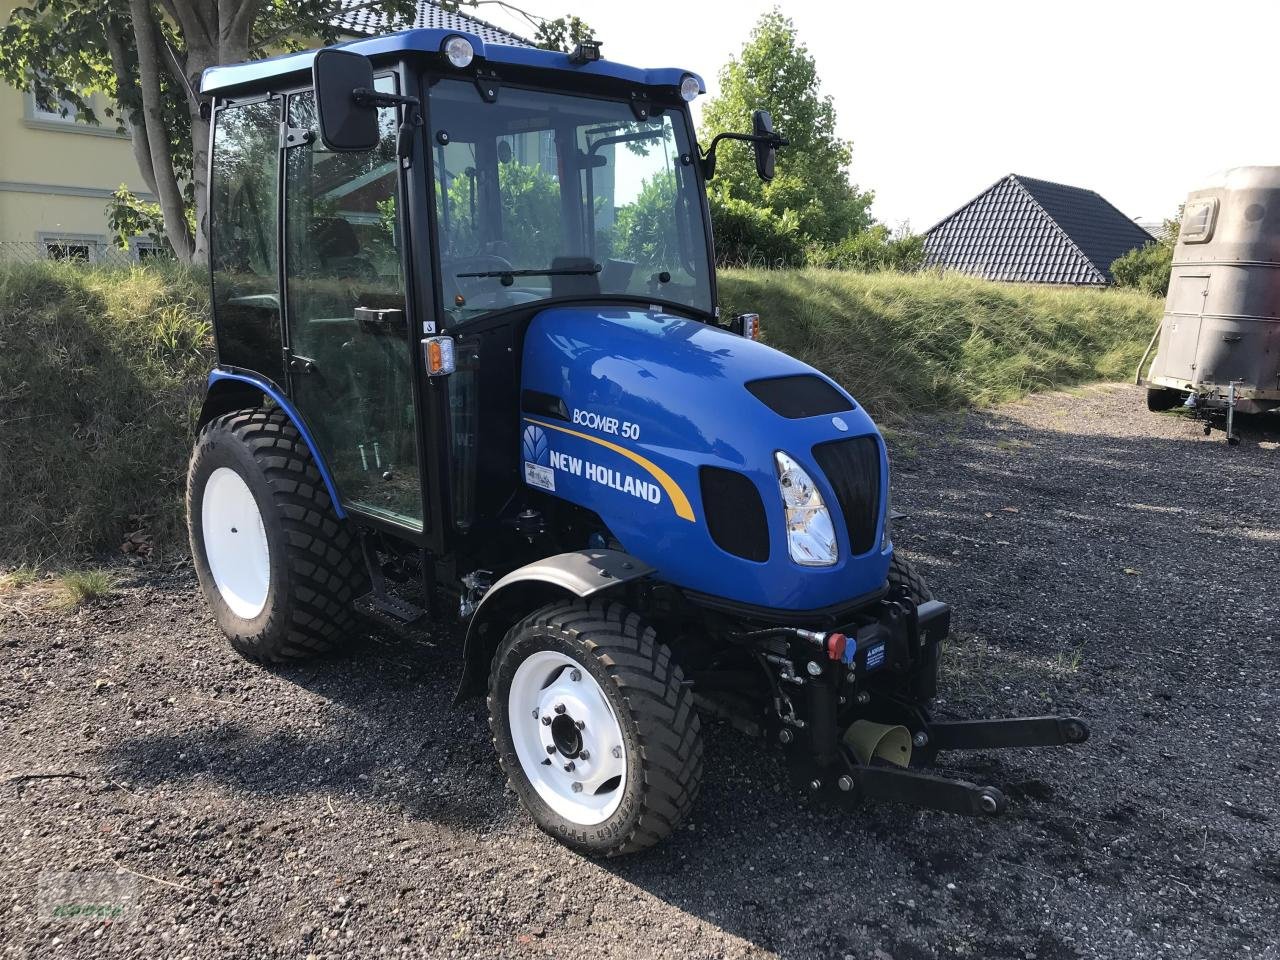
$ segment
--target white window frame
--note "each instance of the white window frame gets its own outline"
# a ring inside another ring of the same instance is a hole
[[[42,232],[36,234],[37,243],[45,250],[45,259],[56,259],[48,255],[50,245],[84,246],[88,248],[88,262],[92,263],[97,261],[102,248],[108,243],[106,235],[72,233],[68,232]]]
[[[131,259],[137,262],[142,262],[144,258],[143,251],[156,253],[165,257],[168,253],[166,245],[162,243],[158,243],[149,237],[138,236],[129,239],[129,252]]]
[[[58,124],[74,126],[86,126],[84,122],[78,119],[78,112],[75,104],[66,100],[58,100],[59,105],[68,111],[65,116],[57,110],[50,111],[43,108],[39,105],[34,90],[27,90],[28,119],[44,124]]]

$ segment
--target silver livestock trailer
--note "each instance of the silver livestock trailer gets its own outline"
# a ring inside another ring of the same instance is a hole
[[[1179,404],[1205,412],[1226,413],[1228,440],[1234,444],[1233,413],[1259,413],[1280,407],[1280,166],[1246,166],[1228,170],[1188,196],[1174,253],[1170,284],[1162,323],[1147,350],[1148,355],[1159,338],[1159,346],[1145,382],[1148,405],[1151,410],[1167,410]]]

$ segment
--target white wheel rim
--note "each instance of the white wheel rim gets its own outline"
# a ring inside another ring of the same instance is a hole
[[[219,467],[212,472],[204,487],[201,511],[201,525],[205,554],[212,576],[221,596],[233,613],[245,620],[252,620],[260,614],[265,606],[270,582],[270,558],[262,517],[252,493],[241,476],[229,467]]]
[[[516,755],[529,782],[553,811],[570,822],[586,826],[605,822],[618,808],[626,786],[627,766],[621,726],[602,688],[580,663],[558,652],[540,651],[529,656],[516,670],[508,695],[508,718]]]

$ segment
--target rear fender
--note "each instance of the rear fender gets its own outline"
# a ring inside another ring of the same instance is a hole
[[[206,393],[197,425],[197,431],[217,417],[232,411],[260,405],[264,398],[270,398],[290,419],[306,444],[322,478],[337,516],[343,520],[347,517],[326,462],[305,422],[295,408],[271,381],[244,373],[215,369],[209,375]]]
[[[468,624],[464,648],[464,669],[454,703],[484,692],[485,680],[493,654],[510,627],[538,608],[562,599],[587,598],[650,575],[655,569],[620,550],[592,549],[550,556],[517,569],[498,580],[485,594]]]

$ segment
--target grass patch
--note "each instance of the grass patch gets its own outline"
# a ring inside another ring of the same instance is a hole
[[[1164,309],[1158,299],[1130,290],[1105,290],[994,283],[951,274],[857,273],[816,269],[785,271],[725,270],[721,280],[722,311],[727,315],[750,310],[760,313],[767,342],[819,368],[850,390],[876,416],[890,422],[904,420],[909,412],[1004,402],[1033,391],[1061,389],[1090,381],[1128,379]]]
[[[21,564],[0,575],[0,593],[21,589],[34,583],[40,575],[37,567],[29,564]]]
[[[59,583],[61,591],[57,601],[59,606],[65,609],[73,609],[110,596],[116,583],[115,577],[106,571],[98,569],[85,570],[68,572],[61,577]]]

